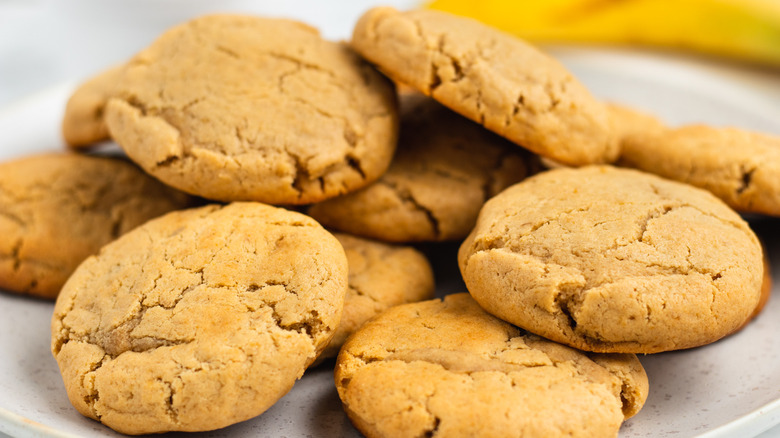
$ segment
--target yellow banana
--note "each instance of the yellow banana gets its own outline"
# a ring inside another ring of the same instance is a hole
[[[533,41],[580,42],[619,44],[637,44],[687,49],[711,54],[735,57],[780,67],[780,0],[504,0],[433,0],[428,7],[475,18],[488,24]]]

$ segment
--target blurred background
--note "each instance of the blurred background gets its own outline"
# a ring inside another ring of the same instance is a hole
[[[123,61],[148,44],[165,29],[193,17],[212,12],[242,12],[278,16],[295,16],[317,27],[330,39],[348,39],[357,16],[374,4],[390,4],[403,9],[422,5],[473,17],[538,43],[564,61],[582,52],[597,53],[616,64],[656,60],[691,72],[704,71],[743,83],[772,98],[780,110],[780,0],[413,0],[353,0],[334,2],[311,0],[263,1],[231,0],[217,2],[201,0],[0,0],[0,108],[27,95],[65,81],[80,81],[105,68]],[[691,73],[689,81],[695,82],[697,76]]]

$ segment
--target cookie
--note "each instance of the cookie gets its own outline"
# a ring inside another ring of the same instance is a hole
[[[356,192],[313,205],[307,212],[325,226],[354,234],[391,242],[441,241],[463,239],[473,227],[480,208],[485,201],[508,186],[523,179],[533,170],[535,158],[495,134],[445,108],[427,97],[416,94],[403,97],[401,137],[396,155],[387,172],[378,181]]]
[[[516,436],[573,437],[616,436],[622,421],[638,412],[646,400],[648,389],[647,375],[634,354],[597,354],[580,352],[523,331],[488,314],[466,293],[435,300],[394,307],[363,326],[345,344],[339,356],[335,372],[335,382],[346,412],[357,428],[368,437],[479,437]]]
[[[758,303],[748,319],[740,326],[734,332],[740,331],[742,329],[755,319],[764,310],[766,303],[767,303],[772,292],[773,281],[771,273],[771,265],[767,256],[766,249],[762,246],[764,253],[763,265],[764,273],[762,281],[760,297]]]
[[[334,235],[344,248],[349,267],[348,285],[341,322],[332,340],[320,358],[335,357],[346,339],[364,323],[371,318],[393,306],[430,299],[434,297],[434,278],[432,268],[424,255],[411,247],[396,246],[335,232]]]
[[[236,203],[174,212],[143,225],[103,248],[97,256],[87,259],[66,283],[55,305],[52,321],[52,351],[59,365],[70,401],[79,412],[125,434],[212,430],[257,416],[285,394],[329,341],[339,321],[347,284],[347,261],[340,243],[310,217],[257,203]]]
[[[103,72],[80,85],[69,99],[66,106],[62,123],[62,134],[68,146],[78,149],[86,147],[109,138],[108,131],[102,118],[107,100],[114,94],[117,80],[121,77],[122,66],[117,66]]]
[[[588,92],[585,87],[558,62],[522,40],[470,19],[432,10],[417,10],[399,12],[391,8],[382,7],[369,10],[360,18],[354,30],[351,44],[361,55],[378,66],[393,79],[403,82],[432,97],[453,110],[483,125],[487,128],[538,154],[566,164],[579,165],[614,161],[619,151],[607,109]]]
[[[638,171],[601,166],[592,166],[579,169],[556,169],[538,175],[509,188],[485,204],[474,230],[459,249],[459,266],[468,289],[478,303],[494,315],[544,337],[583,350],[601,352],[649,353],[694,347],[712,342],[737,329],[755,309],[760,296],[763,271],[761,246],[754,234],[740,216],[706,191]]]
[[[611,102],[607,102],[606,105],[612,119],[614,128],[621,143],[622,149],[622,140],[633,135],[641,135],[654,134],[666,129],[665,124],[659,119],[652,115],[626,105]]]
[[[691,125],[675,129],[662,130],[653,135],[634,135],[624,139],[620,165],[636,168],[708,190],[738,211],[780,216],[780,180],[777,176],[780,172],[780,138],[733,128],[719,128],[700,125]]]
[[[148,220],[173,210],[187,207],[192,201],[189,196],[164,186],[127,161],[116,159],[69,154],[52,153],[22,158],[0,164],[0,263],[0,289],[54,299],[71,273],[85,258],[96,253],[102,246]]]
[[[659,119],[652,115],[626,105],[610,102],[606,102],[605,104],[610,114],[616,134],[621,145],[623,140],[635,135],[654,135],[658,132],[667,129],[663,122]],[[552,169],[563,167],[572,167],[548,159],[542,158],[540,161],[545,168]]]
[[[307,204],[358,189],[379,177],[389,165],[397,139],[397,110],[393,85],[343,44],[324,41],[314,28],[290,20],[228,15],[215,15],[199,18],[169,30],[127,64],[118,83],[116,96],[107,103],[104,116],[110,134],[144,170],[167,184],[187,192],[220,201],[250,200],[276,204]]]

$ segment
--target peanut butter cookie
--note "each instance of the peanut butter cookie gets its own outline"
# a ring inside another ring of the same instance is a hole
[[[213,205],[169,214],[149,222],[103,248],[99,254],[86,260],[66,283],[56,303],[52,323],[52,352],[58,362],[70,401],[79,412],[127,435],[173,431],[202,431],[220,428],[261,414],[288,391],[327,344],[338,325],[347,286],[347,260],[337,240],[308,216],[257,203],[237,203],[224,206]]]
[[[313,205],[307,212],[325,226],[355,234],[391,242],[437,241],[463,239],[473,227],[480,208],[485,201],[510,185],[523,179],[535,169],[536,159],[507,141],[440,105],[431,99],[416,93],[402,97],[402,117],[401,136],[397,152],[387,172],[376,182],[354,193]]]
[[[616,437],[622,421],[640,410],[647,397],[648,383],[644,369],[634,354],[597,354],[578,351],[525,332],[487,313],[467,294],[455,294],[446,298],[394,307],[363,326],[346,342],[339,356],[335,373],[335,382],[346,411],[357,428],[368,437],[485,437],[508,436],[571,437]]]
[[[51,153],[18,159],[0,164],[0,288],[46,298],[55,298],[68,277],[85,258],[96,253],[104,245],[148,220],[173,210],[187,207],[192,201],[191,197],[163,185],[147,175],[131,163],[123,160],[70,154]]]
[[[780,216],[780,137],[745,131],[737,128],[719,128],[700,125],[692,125],[674,129],[659,130],[654,133],[647,132],[640,135],[630,135],[623,140],[623,150],[620,162],[623,166],[632,167],[696,186],[708,190],[738,211]]]
[[[602,103],[598,101],[558,62],[520,39],[470,19],[432,10],[416,10],[401,12],[385,7],[371,9],[360,18],[353,32],[352,45],[361,55],[378,66],[393,79],[409,85],[489,129],[538,154],[566,164],[579,165],[615,161],[619,152],[608,111]]]
[[[335,232],[334,235],[344,248],[347,258],[349,269],[348,287],[341,322],[332,340],[320,358],[335,357],[346,339],[364,323],[371,318],[393,306],[430,299],[434,297],[434,277],[430,264],[423,254],[411,247],[396,246]]]
[[[121,75],[122,67],[117,66],[103,72],[80,85],[69,99],[66,106],[62,123],[62,131],[64,139],[69,146],[77,149],[87,147],[95,143],[109,138],[109,134],[103,119],[103,115],[107,101],[115,92],[117,82]]]
[[[361,59],[346,45],[323,40],[315,29],[294,21],[244,16],[216,15],[199,18],[169,30],[149,47],[130,60],[119,79],[116,95],[107,102],[104,119],[111,135],[142,168],[165,183],[190,193],[222,201],[248,200],[279,204],[307,204],[355,190],[378,178],[388,167],[397,141],[397,117],[396,100],[392,84]]]
[[[693,347],[710,343],[732,332],[748,318],[759,302],[763,274],[762,249],[754,233],[734,211],[706,191],[633,170],[596,166],[577,169],[556,169],[538,175],[509,188],[484,204],[476,228],[459,249],[459,265],[469,291],[488,312],[544,337],[587,351],[649,353]]]
[[[636,109],[629,106],[616,103],[608,102],[606,105],[613,120],[613,125],[620,141],[630,136],[637,135],[654,135],[666,129],[665,124],[659,119],[652,115]]]

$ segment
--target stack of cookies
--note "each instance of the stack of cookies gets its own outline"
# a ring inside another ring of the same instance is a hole
[[[735,331],[757,313],[768,295],[761,244],[735,210],[780,215],[775,166],[780,167],[780,140],[759,134],[700,126],[671,129],[647,114],[598,101],[560,64],[523,41],[471,20],[436,12],[375,8],[358,20],[350,45],[325,41],[314,28],[294,21],[230,15],[205,16],[173,28],[133,58],[83,84],[69,99],[62,130],[72,152],[27,158],[0,166],[0,288],[57,300],[52,320],[52,346],[70,401],[79,412],[125,434],[213,430],[260,415],[291,389],[307,368],[335,356],[335,384],[350,420],[366,436],[616,436],[622,422],[640,410],[648,394],[648,378],[636,355],[707,345]],[[469,294],[447,289],[434,301],[434,273],[427,258],[410,244],[462,241],[456,260]],[[127,158],[95,157],[90,147],[108,137],[119,143]]]

